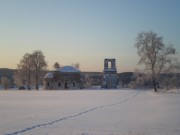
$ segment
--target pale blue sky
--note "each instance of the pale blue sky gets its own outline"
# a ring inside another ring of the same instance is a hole
[[[16,68],[17,64],[26,52],[31,52],[35,50],[41,50],[43,51],[49,66],[49,69],[52,69],[54,62],[58,61],[62,65],[70,65],[73,63],[79,62],[81,71],[102,71],[104,58],[116,58],[118,72],[134,71],[138,61],[137,51],[134,47],[135,39],[140,31],[149,31],[151,30],[164,37],[165,43],[172,42],[180,54],[180,0],[0,0],[0,68],[6,67],[11,68]]]

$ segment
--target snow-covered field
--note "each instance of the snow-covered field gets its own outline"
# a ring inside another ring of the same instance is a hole
[[[14,135],[18,134],[25,135],[180,135],[180,94],[170,93],[159,93],[157,94],[152,91],[124,90],[82,90],[60,91],[4,91],[0,90],[0,135]]]

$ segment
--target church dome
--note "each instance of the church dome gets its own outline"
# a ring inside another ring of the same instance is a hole
[[[43,77],[46,78],[53,78],[53,74],[54,73],[50,72],[48,73]]]
[[[80,70],[72,66],[64,66],[62,67],[57,69],[56,71],[62,72],[75,73],[79,73],[80,71]]]

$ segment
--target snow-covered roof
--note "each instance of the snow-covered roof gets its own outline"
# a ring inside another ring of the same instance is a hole
[[[73,73],[76,72],[80,72],[80,70],[72,66],[64,66],[62,67],[57,69],[56,71],[65,72],[69,72]]]
[[[48,73],[43,77],[46,78],[53,78],[53,74],[54,73],[50,72]]]

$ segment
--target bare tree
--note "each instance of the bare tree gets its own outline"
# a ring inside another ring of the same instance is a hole
[[[79,62],[78,62],[74,64],[72,63],[71,65],[76,68],[79,69],[80,67],[80,66]]]
[[[57,62],[55,62],[53,66],[55,68],[53,69],[57,69],[60,68],[60,64]]]
[[[42,74],[41,75],[43,69],[44,70],[47,66],[47,64],[45,60],[45,57],[42,52],[38,50],[39,51],[33,51],[35,52],[31,53],[32,54],[26,53],[20,61],[20,64],[18,64],[18,69],[14,74],[14,79],[16,84],[19,85],[24,85],[26,82],[28,89],[31,89],[31,84],[34,83],[35,83],[37,91],[39,87],[38,86],[40,78],[41,80]],[[32,78],[34,77],[35,79]]]
[[[35,85],[37,91],[39,88],[39,82],[42,70],[46,70],[45,69],[47,66],[47,62],[45,60],[45,56],[44,56],[42,51],[38,50],[36,51],[34,51],[32,55],[33,60],[32,61],[32,65],[31,65],[33,69],[35,77]]]
[[[151,77],[153,83],[154,91],[157,92],[157,83],[160,74],[167,71],[169,68],[171,64],[173,59],[172,55],[174,55],[176,51],[172,44],[171,44],[167,46],[163,43],[163,38],[159,36],[155,33],[151,31],[149,32],[142,32],[138,34],[136,41],[135,46],[138,50],[138,54],[140,57],[139,64],[145,65],[144,66],[144,71],[150,73]]]
[[[80,67],[80,65],[78,61],[75,65],[75,66],[78,70]]]
[[[1,79],[1,83],[4,89],[7,90],[7,88],[8,88],[10,84],[10,80],[6,77],[2,77]]]
[[[21,74],[21,77],[19,74],[19,78],[20,76],[22,81],[24,78],[25,77],[27,81],[27,84],[28,90],[31,89],[31,80],[33,67],[32,66],[33,59],[32,54],[26,53],[25,54],[21,60],[20,59],[20,64],[18,64],[18,70],[19,70],[21,71],[17,73]]]

